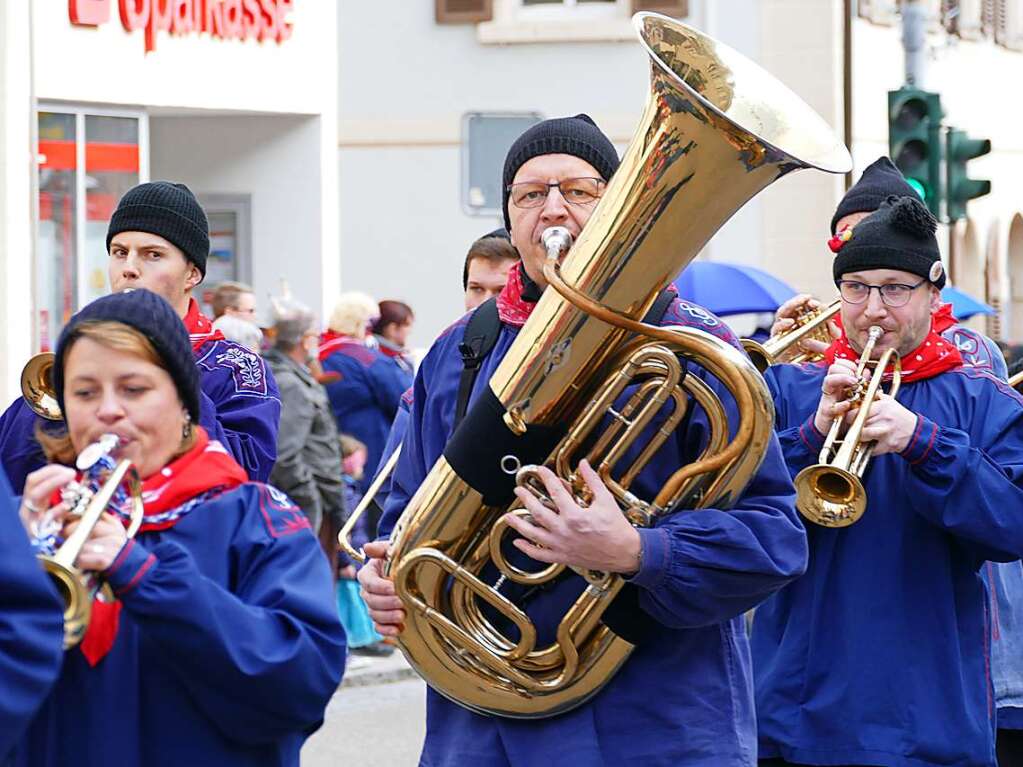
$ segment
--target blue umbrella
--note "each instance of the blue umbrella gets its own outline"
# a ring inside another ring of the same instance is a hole
[[[947,286],[940,291],[942,300],[952,305],[952,313],[957,319],[964,320],[977,314],[995,314],[996,310],[991,306],[951,286]]]
[[[791,287],[768,273],[753,267],[739,264],[705,261],[693,261],[674,282],[682,298],[704,307],[720,316],[748,313],[773,312],[783,303],[797,294]]]

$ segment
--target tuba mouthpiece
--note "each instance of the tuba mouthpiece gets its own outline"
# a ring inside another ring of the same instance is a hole
[[[541,235],[541,239],[547,252],[548,259],[556,259],[572,245],[574,237],[565,227],[555,226],[545,229]]]

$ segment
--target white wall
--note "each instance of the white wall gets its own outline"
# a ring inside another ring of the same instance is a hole
[[[945,123],[967,131],[973,137],[991,139],[992,153],[969,163],[970,176],[992,181],[992,193],[968,203],[971,228],[977,239],[976,246],[983,255],[988,249],[986,241],[992,229],[999,234],[995,249],[1002,278],[997,297],[1010,312],[1009,281],[1023,281],[1022,264],[1009,265],[1007,228],[1014,214],[1023,211],[1023,133],[1019,128],[1021,110],[1013,86],[1023,81],[1023,53],[1003,49],[989,40],[977,41],[952,40],[937,34],[930,36],[931,53],[925,86],[940,93],[946,114]],[[878,26],[856,18],[853,29],[854,157],[857,175],[880,155],[888,153],[887,118],[887,91],[902,86],[904,66],[899,27]],[[965,288],[979,289],[985,282],[980,274],[958,274],[955,279]],[[1019,319],[1004,318],[1002,328],[1023,327]],[[964,260],[975,269],[982,267],[983,259]],[[1023,341],[1023,337],[1013,336],[1013,341]]]
[[[268,306],[268,294],[280,295],[280,278],[286,277],[295,296],[317,311],[323,311],[325,294],[337,294],[336,259],[336,224],[335,199],[323,195],[323,173],[333,174],[333,154],[323,156],[322,130],[333,131],[333,124],[325,126],[319,117],[223,116],[215,117],[151,117],[151,178],[185,182],[197,194],[251,194],[252,266],[253,283],[262,311]]]
[[[630,139],[648,93],[649,63],[636,40],[494,45],[482,42],[474,25],[437,26],[431,4],[382,0],[372,3],[343,3],[339,12],[339,158],[342,266],[345,289],[364,289],[379,298],[398,297],[412,304],[418,315],[412,343],[424,346],[461,312],[460,281],[462,261],[471,241],[500,223],[496,218],[476,218],[462,212],[459,199],[461,116],[468,111],[537,111],[550,118],[587,111],[622,150]],[[841,48],[831,37],[840,27],[840,0],[731,0],[727,3],[693,1],[687,22],[710,33],[770,69],[834,125],[841,126]],[[841,192],[841,178],[802,172],[783,180],[744,208],[718,234],[706,250],[709,257],[763,266],[804,288],[815,286],[806,264],[820,256],[833,208]]]
[[[334,88],[335,0],[305,0],[295,3],[290,16],[293,37],[281,43],[213,39],[195,34],[173,37],[164,32],[158,35],[156,50],[146,54],[142,31],[125,32],[118,17],[117,2],[111,2],[111,20],[97,28],[71,25],[66,0],[34,0],[37,98],[86,102],[317,114],[324,110],[323,88]]]
[[[30,189],[34,170],[31,127],[33,116],[31,105],[30,78],[25,76],[30,67],[30,45],[24,31],[29,25],[29,8],[25,3],[0,3],[0,401],[3,406],[20,394],[20,372],[31,354],[33,226]]]

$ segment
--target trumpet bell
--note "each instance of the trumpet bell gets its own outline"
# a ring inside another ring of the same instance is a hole
[[[65,651],[77,645],[83,638],[91,617],[91,610],[93,595],[85,587],[76,571],[60,563],[50,556],[40,556],[39,560],[44,570],[55,586],[64,605],[64,630],[63,647]]]
[[[842,468],[826,464],[819,464],[804,468],[793,480],[797,491],[797,508],[804,517],[820,526],[838,528],[850,526],[859,520],[866,510],[866,494],[861,481],[855,474]]]
[[[757,370],[762,374],[774,363],[774,358],[762,344],[752,339],[742,339],[742,344],[744,349]]]
[[[55,392],[52,382],[52,371],[55,359],[55,355],[51,352],[43,352],[33,356],[24,367],[21,376],[21,388],[23,396],[31,409],[38,415],[48,420],[58,421],[62,420],[62,414],[55,396]]]

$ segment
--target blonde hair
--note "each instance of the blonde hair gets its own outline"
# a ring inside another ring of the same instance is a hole
[[[363,442],[348,434],[343,433],[338,435],[343,459],[352,455],[361,450],[368,452],[368,448]]]
[[[75,330],[74,336],[65,347],[62,359],[62,369],[66,372],[67,359],[72,348],[82,338],[87,338],[108,349],[132,355],[143,361],[156,365],[169,373],[166,363],[146,336],[134,328],[121,322],[103,320],[82,322]],[[72,466],[77,455],[65,423],[62,429],[56,430],[44,428],[40,422],[36,424],[35,435],[48,461]],[[194,429],[189,428],[183,437],[174,458],[180,456],[194,446],[196,438]]]
[[[369,320],[380,315],[377,303],[369,296],[360,292],[348,292],[339,296],[327,325],[330,330],[340,334],[361,338],[367,336]]]

